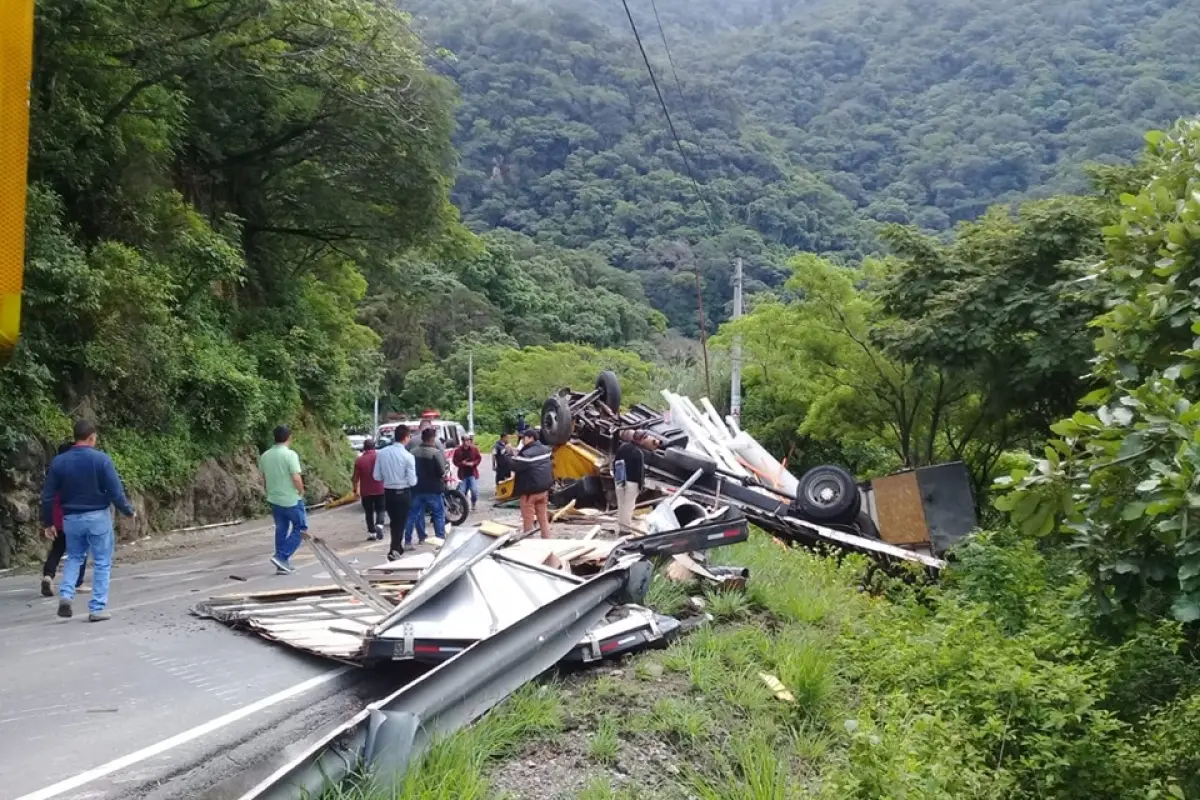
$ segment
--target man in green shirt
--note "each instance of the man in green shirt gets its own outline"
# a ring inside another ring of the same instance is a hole
[[[302,542],[302,535],[308,528],[303,497],[304,488],[299,457],[289,446],[291,435],[288,426],[280,425],[274,431],[275,445],[260,456],[258,464],[265,479],[267,501],[271,506],[275,523],[275,552],[270,561],[277,567],[277,574],[287,574],[294,571],[290,564],[290,559]]]

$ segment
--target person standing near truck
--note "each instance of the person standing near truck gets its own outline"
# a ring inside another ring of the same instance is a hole
[[[375,479],[374,472],[377,456],[376,446],[374,440],[368,439],[363,442],[363,452],[355,461],[352,479],[352,491],[361,498],[369,540],[383,540],[383,523],[385,511],[385,488],[383,483]]]
[[[479,493],[479,467],[482,462],[482,457],[478,447],[474,444],[473,435],[469,433],[464,436],[463,442],[453,451],[452,460],[457,469],[463,493],[469,497],[472,511],[476,509]]]
[[[551,538],[548,510],[548,493],[553,484],[552,450],[540,441],[538,431],[533,428],[527,428],[521,432],[522,448],[511,460],[515,476],[514,492],[519,498],[524,533],[532,531],[536,523],[540,528],[542,538]]]
[[[84,559],[90,550],[93,560],[93,590],[89,605],[89,621],[96,622],[111,619],[111,613],[106,610],[115,536],[110,506],[114,506],[127,517],[135,517],[135,511],[126,498],[120,478],[110,457],[96,449],[97,433],[94,422],[79,419],[74,426],[74,443],[70,449],[53,460],[41,497],[42,514],[48,537],[54,536],[53,509],[55,497],[59,497],[62,507],[67,560],[59,590],[58,616],[68,618],[73,615],[72,602]]]
[[[613,471],[618,507],[618,522],[620,535],[627,535],[634,532],[633,523],[633,515],[639,495],[644,488],[645,478],[645,462],[642,447],[634,441],[624,441],[617,449],[614,460]]]
[[[303,498],[304,488],[299,457],[290,447],[291,436],[290,429],[285,425],[279,425],[274,431],[274,445],[260,456],[258,466],[264,476],[266,488],[266,498],[272,510],[275,524],[275,551],[270,561],[276,568],[278,574],[287,574],[294,571],[290,564],[290,559],[302,542],[302,535],[308,528],[305,504]]]
[[[511,459],[513,455],[513,451],[509,441],[509,434],[506,432],[501,434],[493,449],[493,469],[497,486],[509,478],[512,474]]]

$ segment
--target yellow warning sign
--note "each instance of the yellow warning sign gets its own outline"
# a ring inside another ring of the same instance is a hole
[[[25,233],[25,216],[29,122],[29,86],[31,77],[34,0],[0,0],[0,118],[3,122],[0,126],[0,359],[6,360],[19,336]]]

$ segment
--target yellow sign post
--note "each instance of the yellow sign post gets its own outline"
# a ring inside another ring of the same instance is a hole
[[[34,0],[0,0],[0,362],[7,361],[19,338],[25,235],[25,218],[29,129],[29,104],[34,14]]]

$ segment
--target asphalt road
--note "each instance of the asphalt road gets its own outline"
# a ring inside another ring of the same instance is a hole
[[[203,534],[153,557],[127,547],[118,552],[110,589],[111,622],[86,623],[86,594],[75,598],[76,616],[66,621],[56,617],[57,598],[40,597],[37,575],[25,574],[0,577],[0,798],[227,798],[267,774],[290,753],[413,676],[400,673],[367,672],[302,655],[188,613],[194,603],[209,596],[329,583],[326,571],[303,548],[293,560],[297,573],[278,577],[268,561],[274,536],[268,519]],[[383,560],[388,541],[368,544],[358,504],[310,516],[310,532],[327,540],[347,559],[364,567]]]

